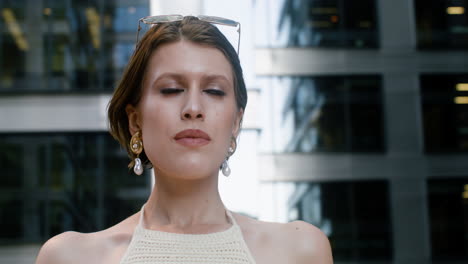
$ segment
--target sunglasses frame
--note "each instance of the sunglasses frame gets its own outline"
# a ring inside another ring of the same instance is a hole
[[[173,22],[182,21],[184,17],[183,15],[160,15],[156,16],[148,16],[138,19],[138,26],[136,40],[137,44],[139,40],[139,33],[141,29],[141,22],[150,25],[154,25],[164,23],[169,23]],[[237,54],[239,55],[240,48],[241,26],[239,22],[225,18],[213,16],[198,15],[196,16],[199,20],[207,22],[213,24],[233,27],[237,27],[238,37],[238,41]]]

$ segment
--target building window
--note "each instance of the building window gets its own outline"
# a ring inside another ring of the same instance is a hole
[[[134,49],[138,18],[145,16],[149,11],[149,0],[125,1],[106,1],[102,0],[86,1],[71,1],[49,0],[40,1],[26,0],[6,0],[1,3],[0,31],[0,93],[49,92],[81,92],[112,91]]]
[[[138,211],[150,193],[149,175],[136,177],[127,167],[129,160],[126,154],[115,140],[106,132],[86,133],[2,134],[0,138],[0,165],[2,172],[0,179],[0,217],[2,223],[0,227],[0,243],[10,243],[43,242],[49,238],[64,231],[93,232],[109,227]]]
[[[421,95],[424,132],[425,151],[430,153],[439,152],[464,152],[468,151],[468,75],[464,74],[425,74],[420,76]]]
[[[286,147],[286,152],[384,152],[384,136],[381,79],[379,76],[318,76],[316,77],[287,77],[277,78],[278,85],[283,87],[290,86],[290,94],[286,104],[286,114],[293,114],[294,131]]]
[[[467,11],[468,5],[466,0],[448,0],[444,1],[438,0],[414,0],[415,7],[417,31],[417,37],[418,47],[422,49],[468,49],[468,18]]]
[[[329,237],[335,261],[378,261],[391,260],[393,251],[389,199],[389,189],[387,181],[354,181],[352,182],[301,183],[297,185],[297,189],[291,209],[292,215],[298,216],[290,220],[301,219],[318,227]]]
[[[468,177],[460,178],[445,178],[428,179],[428,196],[430,219],[431,249],[433,261],[440,261],[444,263],[448,261],[454,261],[458,263],[468,262]]]
[[[338,0],[283,0],[280,9],[280,15],[278,27],[282,36],[279,40],[284,39],[287,46],[335,47],[372,48],[378,48],[378,37],[376,13],[376,0],[348,0],[344,1]]]

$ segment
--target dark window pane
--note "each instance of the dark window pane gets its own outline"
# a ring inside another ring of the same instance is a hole
[[[384,139],[381,80],[379,76],[320,76],[318,77],[286,77],[278,79],[279,85],[291,87],[290,98],[286,106],[286,114],[293,112],[294,118],[294,131],[286,149],[286,152],[384,152]]]
[[[438,261],[468,261],[468,177],[456,179],[455,178],[449,179],[432,179],[428,181],[428,197],[430,217],[431,250],[433,260]]]
[[[425,145],[426,152],[461,152],[468,151],[468,75],[440,74],[424,74],[420,78],[423,118]]]
[[[390,214],[388,182],[382,181],[360,181],[358,182],[308,183],[302,183],[308,188],[298,188],[299,197],[296,197],[296,203],[293,208],[298,214],[298,219],[306,221],[320,228],[329,237],[335,261],[392,260],[392,235]]]
[[[341,47],[368,48],[374,48],[378,46],[378,38],[375,0],[348,0],[344,1],[334,0],[284,0],[280,14],[279,29],[281,33],[287,36],[287,41],[286,45],[291,46]]]
[[[22,186],[23,182],[23,176],[22,169],[24,161],[18,158],[20,157],[24,157],[23,149],[13,142],[0,142],[0,149],[4,152],[0,154],[0,163],[1,173],[0,182],[0,186],[4,187],[15,188]]]
[[[418,47],[425,49],[451,49],[455,48],[464,49],[468,49],[468,19],[467,10],[468,6],[466,0],[447,0],[443,1],[439,0],[415,0],[415,5],[417,32]]]
[[[115,224],[139,210],[149,195],[149,175],[137,177],[127,167],[129,160],[126,153],[107,132],[86,133],[4,134],[0,137],[0,159],[2,171],[0,190],[0,243],[6,244],[20,242],[42,242],[56,234],[71,230],[82,232],[98,231]]]
[[[18,212],[23,212],[23,205],[22,201],[14,198],[7,200],[2,198],[0,201],[0,229],[1,239],[4,240],[13,241],[18,240],[22,240],[24,235],[22,227],[23,219],[23,215],[19,215]],[[13,196],[12,194],[9,195]]]

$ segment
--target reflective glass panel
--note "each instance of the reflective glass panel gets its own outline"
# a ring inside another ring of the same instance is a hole
[[[282,0],[280,8],[280,15],[278,25],[281,37],[276,40],[284,41],[287,46],[339,47],[368,48],[376,48],[378,45],[378,28],[376,16],[376,0],[370,0]]]
[[[85,132],[87,133],[0,134],[0,165],[2,169],[0,181],[0,244],[35,242],[40,243],[57,234],[65,231],[94,232],[112,226],[138,211],[150,193],[150,179],[148,173],[137,177],[127,167],[129,160],[126,153],[107,132]]]
[[[425,152],[464,152],[468,151],[468,75],[464,74],[425,74],[420,76],[421,98],[424,132]]]
[[[428,180],[428,196],[430,219],[431,249],[432,257],[433,261],[441,261],[439,263],[451,263],[452,260],[455,263],[463,263],[468,262],[468,177],[460,178],[451,178],[445,177],[432,179]]]
[[[381,80],[380,76],[317,76],[315,77],[289,77],[277,78],[274,83],[280,87],[289,87],[289,98],[286,104],[286,114],[293,114],[294,131],[286,147],[286,152],[384,152],[384,137]]]
[[[298,183],[293,206],[290,211],[297,216],[290,220],[301,219],[318,227],[329,237],[335,261],[391,260],[393,248],[392,243],[392,229],[390,213],[389,188],[387,181],[355,181],[351,182],[307,183]]]
[[[468,2],[465,0],[447,0],[443,1],[439,0],[414,0],[416,17],[417,35],[417,39],[418,47],[424,49],[468,49]]]
[[[115,0],[111,1],[97,0],[82,1],[78,0],[65,1],[55,0],[34,1],[30,0],[5,0],[0,2],[1,15],[0,22],[0,93],[49,92],[89,92],[112,91],[122,72],[124,67],[133,51],[138,18],[149,14],[149,0]]]

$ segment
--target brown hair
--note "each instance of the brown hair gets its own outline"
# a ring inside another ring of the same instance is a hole
[[[216,48],[223,53],[231,65],[233,70],[234,88],[235,96],[238,109],[245,110],[247,102],[247,93],[238,55],[235,50],[223,34],[216,27],[209,23],[192,16],[187,16],[181,21],[158,24],[150,28],[137,45],[135,50],[111,99],[108,106],[109,129],[112,136],[126,149],[131,160],[129,167],[133,166],[133,161],[137,156],[129,149],[129,144],[131,136],[129,129],[129,120],[125,109],[128,104],[136,106],[140,101],[142,90],[142,86],[145,70],[151,55],[160,45],[175,42],[182,40],[188,40],[198,44],[205,45]],[[144,151],[139,155],[142,162],[147,168],[152,166]]]

